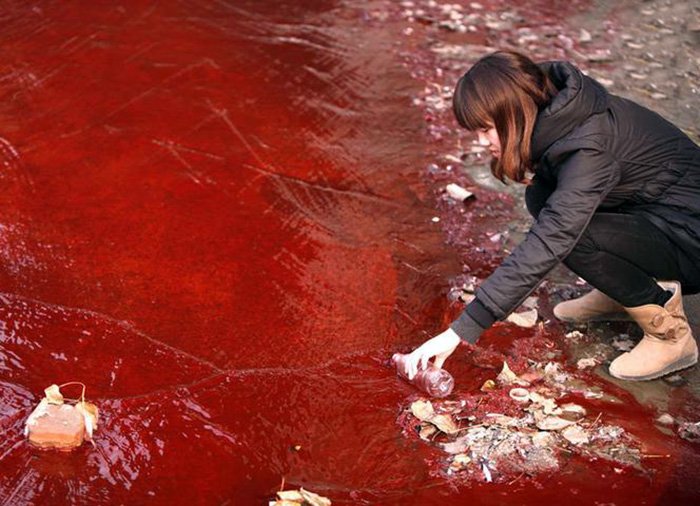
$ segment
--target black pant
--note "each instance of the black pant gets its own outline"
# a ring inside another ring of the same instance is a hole
[[[656,284],[655,279],[680,281],[682,294],[700,293],[700,268],[659,229],[645,218],[637,215],[599,212],[595,214],[575,247],[563,263],[594,287],[626,307],[634,307],[646,304],[657,304],[665,299],[663,290]]]

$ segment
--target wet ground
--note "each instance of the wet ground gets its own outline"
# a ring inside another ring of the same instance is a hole
[[[446,103],[457,76],[477,57],[506,43],[540,58],[570,58],[618,92],[645,103],[677,122],[697,140],[698,34],[690,5],[658,2],[604,4],[592,2],[464,2],[459,10],[436,2],[251,2],[136,2],[102,7],[91,2],[8,4],[0,15],[3,43],[0,72],[0,153],[1,157],[0,240],[0,500],[7,504],[263,504],[281,487],[302,486],[332,499],[334,504],[440,504],[472,500],[482,504],[536,504],[563,500],[581,504],[671,504],[698,500],[699,449],[653,421],[664,410],[680,420],[697,421],[697,393],[698,371],[685,372],[675,387],[661,380],[633,388],[610,381],[603,365],[580,375],[624,402],[613,405],[599,399],[587,405],[640,439],[648,458],[642,471],[572,457],[558,473],[496,484],[455,479],[440,473],[439,452],[402,432],[398,415],[418,394],[386,365],[392,352],[410,350],[441,329],[461,309],[446,295],[468,277],[485,278],[528,227],[519,188],[494,185],[469,135],[457,131]],[[484,336],[481,353],[460,348],[446,364],[457,380],[456,395],[471,393],[500,369],[487,352],[517,360],[532,354],[516,338],[551,339],[565,368],[618,332],[635,332],[625,327],[591,326],[571,352],[563,335],[570,330],[551,320],[551,305],[577,281],[560,269],[538,293],[546,325],[537,331],[501,323]],[[71,454],[40,452],[29,447],[22,436],[23,423],[47,385],[82,380],[103,415],[94,446],[86,445]],[[449,181],[471,188],[478,197],[468,208],[449,201],[441,191]]]

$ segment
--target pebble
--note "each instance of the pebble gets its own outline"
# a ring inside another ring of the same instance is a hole
[[[577,364],[578,369],[584,369],[594,367],[597,365],[597,361],[593,358],[590,357],[586,358],[578,359]]]
[[[675,420],[671,415],[667,413],[664,413],[655,420],[659,423],[663,425],[673,425],[675,421]]]

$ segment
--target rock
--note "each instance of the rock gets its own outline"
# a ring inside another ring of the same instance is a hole
[[[591,33],[584,29],[581,29],[579,35],[579,42],[582,43],[587,43],[591,41],[592,39]]]
[[[587,358],[578,359],[577,364],[578,369],[583,369],[595,367],[597,364],[596,358],[589,357]]]
[[[584,337],[584,334],[577,330],[575,330],[565,334],[565,337],[572,339],[576,339],[576,340],[580,339]]]
[[[565,418],[570,420],[579,421],[586,416],[587,412],[585,408],[577,404],[572,403],[568,403],[561,406],[561,416]]]
[[[589,443],[590,439],[586,431],[577,425],[573,425],[562,429],[561,434],[566,440],[575,445],[585,444]]]
[[[675,421],[675,420],[671,415],[667,413],[663,413],[663,414],[659,416],[656,420],[659,424],[664,425],[673,425]]]

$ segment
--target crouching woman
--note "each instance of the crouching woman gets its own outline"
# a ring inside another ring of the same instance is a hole
[[[579,322],[627,317],[637,322],[645,335],[633,350],[616,358],[610,366],[610,375],[627,380],[649,380],[696,364],[699,353],[684,311],[681,295],[700,292],[700,148],[673,124],[641,105],[607,92],[604,87],[568,62],[548,62],[537,64],[517,52],[498,52],[480,59],[457,83],[453,100],[454,112],[461,127],[476,133],[492,154],[491,171],[496,178],[526,184],[526,205],[535,220],[525,239],[476,290],[476,297],[448,329],[417,347],[408,357],[406,371],[410,378],[432,358],[439,368],[462,340],[475,343],[484,330],[516,309],[560,261],[595,288],[582,297],[559,304],[553,311],[560,320]]]

